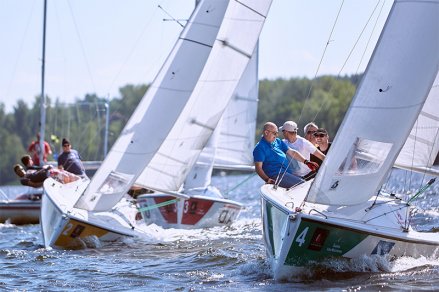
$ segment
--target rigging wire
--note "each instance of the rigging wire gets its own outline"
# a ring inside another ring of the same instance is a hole
[[[358,64],[358,66],[355,74],[358,74],[358,72],[363,60],[368,47],[369,47],[372,37],[376,28],[384,7],[385,3],[383,0],[381,8],[379,12],[375,21],[375,23],[369,36],[369,38],[366,44],[366,46],[360,59],[360,61]],[[358,81],[357,84],[355,85],[358,85]]]
[[[71,6],[70,1],[67,1],[70,13],[72,17],[74,26],[75,27],[75,31],[78,38],[81,49],[82,54],[84,58],[86,66],[94,92],[97,92],[94,80],[90,67],[82,40],[78,27],[77,22],[74,15],[73,10]]]
[[[421,127],[418,127],[419,119],[419,115],[413,128],[415,131],[414,136],[414,140],[413,144],[414,146],[411,155],[412,160],[411,161],[411,168],[414,169],[415,157],[415,153],[420,152],[416,150],[416,146],[422,142],[418,142],[418,129]],[[431,153],[437,155],[437,153],[434,153],[434,150],[437,145],[439,132],[438,123],[436,123],[436,129],[433,141],[430,145],[430,149],[429,152],[431,157]],[[432,168],[431,166],[425,168],[421,173],[423,177],[419,180],[421,185],[425,181],[428,169]],[[406,174],[405,184],[407,184],[407,178],[408,172],[410,177],[408,184],[409,190],[412,185],[413,171],[406,171],[407,175]],[[412,213],[407,211],[406,216],[406,220],[408,220],[408,224],[410,224]],[[414,198],[418,196],[420,191],[413,197],[408,200],[408,202],[413,201]],[[439,84],[434,84],[430,90],[430,94],[434,87],[439,87]],[[427,143],[422,143],[427,147],[429,146]],[[427,183],[428,187],[431,181],[431,180]],[[425,191],[421,188],[420,190]]]
[[[358,36],[356,41],[351,49],[351,50],[346,58],[346,59],[343,65],[340,69],[337,75],[337,77],[339,77],[346,64],[350,58],[353,52],[366,29],[369,24],[371,19],[375,12],[379,4],[379,2],[378,2],[370,15],[362,30]],[[367,45],[364,51],[365,52],[367,48]],[[372,36],[372,33],[369,35]]]
[[[320,70],[320,67],[322,63],[326,53],[326,51],[331,41],[332,36],[339,17],[344,4],[344,0],[343,0],[341,4],[335,20],[330,33],[320,60],[315,73],[314,77],[311,81],[311,82],[307,95],[305,99],[304,105],[302,108],[299,118],[299,122],[301,121],[304,110],[310,97],[313,86],[316,78]]]
[[[121,73],[128,63],[134,53],[140,42],[143,38],[146,33],[147,29],[150,27],[155,15],[156,15],[157,11],[158,10],[154,10],[152,15],[145,24],[136,40],[135,40],[133,45],[127,56],[126,56],[119,69],[110,83],[109,88],[106,92],[110,92],[111,89],[114,85],[116,81],[119,77]]]
[[[337,78],[339,78],[345,66],[351,57],[351,56],[358,44],[366,29],[370,23],[373,15],[374,15],[376,10],[379,4],[379,1],[375,6],[364,26],[357,38],[348,55],[345,60],[336,77]],[[321,111],[325,109],[325,110],[329,107],[329,103],[323,101],[320,105],[319,109],[316,113],[313,119],[314,122]],[[373,34],[374,30],[372,30],[370,34],[368,42],[363,51],[363,56],[364,56],[366,52],[371,38]],[[381,10],[377,17],[375,22],[374,29],[377,24]],[[360,67],[362,61],[362,57],[359,63],[358,68]],[[331,87],[328,91],[330,92],[332,88]],[[383,5],[384,7],[384,3],[383,1]]]
[[[13,81],[16,75],[16,73],[19,61],[22,54],[26,35],[27,35],[32,17],[30,16],[34,13],[35,7],[35,5],[36,1],[33,1],[33,3],[31,7],[29,15],[27,18],[27,24],[26,22],[24,33],[20,43],[16,60],[15,60],[13,68],[11,74],[9,74],[10,78],[10,79],[5,92],[5,96],[9,96]]]

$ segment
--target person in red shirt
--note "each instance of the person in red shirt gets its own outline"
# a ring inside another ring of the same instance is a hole
[[[40,135],[39,133],[36,135],[37,139],[36,141],[32,141],[28,148],[28,152],[32,155],[32,159],[35,165],[41,165],[47,163],[47,156],[52,154],[52,151],[50,146],[48,142],[44,141],[44,142],[43,163],[40,163],[39,155],[40,151]]]

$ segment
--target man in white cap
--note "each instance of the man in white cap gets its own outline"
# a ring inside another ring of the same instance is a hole
[[[284,137],[283,141],[288,145],[288,147],[297,151],[307,160],[310,160],[310,153],[322,160],[325,158],[325,155],[319,150],[311,142],[297,134],[298,129],[297,124],[293,121],[286,121],[279,129],[283,132]],[[292,173],[298,176],[303,177],[310,173],[312,171],[304,164],[299,164],[299,168]]]
[[[261,138],[254,148],[253,153],[256,173],[268,184],[273,184],[278,183],[280,187],[289,188],[304,182],[303,179],[293,174],[293,170],[291,166],[291,162],[298,164],[303,164],[310,169],[314,171],[318,169],[318,164],[305,159],[299,152],[290,148],[281,140],[277,138],[278,132],[278,127],[273,122],[268,122],[264,124]],[[290,160],[286,157],[290,157]]]

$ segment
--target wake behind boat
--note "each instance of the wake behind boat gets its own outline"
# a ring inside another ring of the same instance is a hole
[[[385,256],[390,258],[403,256],[439,258],[439,233],[416,232],[410,225],[412,204],[435,180],[431,179],[416,193],[408,195],[387,193],[383,187],[394,165],[402,168],[437,176],[439,172],[432,167],[439,153],[439,52],[439,1],[431,1],[395,1],[360,85],[331,147],[315,179],[289,189],[265,185],[261,189],[263,228],[266,251],[271,262],[275,279],[290,279],[298,272],[316,263],[335,258],[353,259],[365,256]]]

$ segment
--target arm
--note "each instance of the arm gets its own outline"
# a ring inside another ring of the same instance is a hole
[[[48,155],[52,155],[52,151],[49,143],[47,142],[45,142],[46,152]]]
[[[312,171],[313,171],[317,170],[319,166],[317,163],[307,160],[302,154],[297,151],[293,149],[289,148],[287,151],[287,155],[288,155],[294,159],[307,165],[308,168]]]
[[[255,170],[258,175],[267,183],[272,184],[274,183],[274,180],[268,177],[268,175],[266,175],[262,168],[263,162],[255,162]]]
[[[300,162],[304,163],[306,159],[305,158],[304,156],[297,151],[293,149],[289,148],[286,153],[291,157],[296,160]]]
[[[314,155],[319,158],[319,159],[323,161],[325,157],[325,153],[324,155],[319,149],[315,149],[317,150],[312,154]]]
[[[36,183],[31,181],[31,180],[27,178],[23,178],[19,180],[22,185],[36,188],[39,188],[43,186],[43,182]]]

